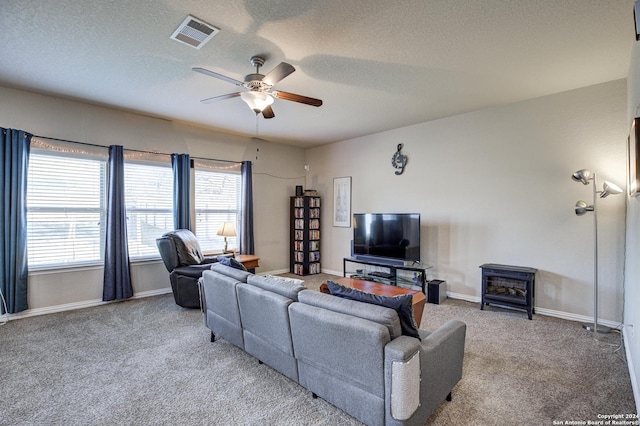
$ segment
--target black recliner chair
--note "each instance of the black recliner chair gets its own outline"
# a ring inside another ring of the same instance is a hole
[[[157,246],[163,261],[170,274],[171,287],[176,304],[185,308],[200,308],[200,301],[198,285],[198,280],[202,275],[202,271],[210,269],[212,264],[217,262],[217,257],[204,257],[196,237],[189,229],[179,229],[165,234],[156,240]]]

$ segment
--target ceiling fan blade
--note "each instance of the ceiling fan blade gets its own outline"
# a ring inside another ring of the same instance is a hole
[[[317,107],[321,106],[324,102],[322,100],[308,97],[287,92],[279,91],[274,91],[271,93],[275,98],[291,101],[305,104]]]
[[[265,119],[270,119],[275,117],[275,115],[272,109],[271,105],[269,105],[263,109],[262,114]]]
[[[295,69],[292,65],[282,62],[278,65],[264,77],[262,81],[272,86],[286,77],[295,71]]]
[[[203,68],[195,67],[192,70],[199,73],[212,77],[217,78],[235,85],[242,86],[243,84],[244,83],[237,80],[214,72]]]
[[[240,96],[242,94],[239,92],[235,92],[237,93],[232,93],[218,96],[201,100],[201,103],[203,103],[207,104],[216,102]]]

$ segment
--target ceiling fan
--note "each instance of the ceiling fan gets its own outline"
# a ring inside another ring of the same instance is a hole
[[[238,92],[214,97],[201,100],[202,103],[211,103],[240,96],[257,115],[261,113],[265,119],[273,118],[275,115],[271,106],[275,98],[296,102],[317,107],[322,105],[322,100],[282,91],[272,90],[274,85],[295,71],[294,67],[288,63],[282,62],[266,75],[260,74],[259,71],[260,67],[264,65],[265,61],[264,57],[260,56],[253,56],[250,61],[252,65],[256,68],[256,72],[251,74],[246,75],[243,82],[217,73],[203,68],[195,67],[191,70],[209,76],[214,77],[233,84],[248,89],[248,91]]]

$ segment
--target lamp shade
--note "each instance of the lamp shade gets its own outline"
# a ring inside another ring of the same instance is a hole
[[[273,97],[269,94],[257,91],[250,91],[241,93],[241,99],[257,114],[263,111],[267,106],[271,105],[274,101]]]
[[[236,232],[235,225],[233,222],[223,222],[217,233],[217,235],[227,237],[231,237],[236,236]]]
[[[584,185],[588,185],[588,182],[591,177],[592,174],[590,170],[586,169],[582,169],[577,171],[572,174],[572,180],[580,182],[584,184]]]
[[[608,181],[605,181],[603,185],[603,190],[600,194],[600,198],[604,198],[608,196],[609,195],[613,195],[622,193],[622,189],[616,185]]]
[[[594,207],[593,205],[589,205],[585,202],[581,200],[576,203],[575,208],[575,214],[579,216],[581,216],[588,212],[593,211],[594,211]]]

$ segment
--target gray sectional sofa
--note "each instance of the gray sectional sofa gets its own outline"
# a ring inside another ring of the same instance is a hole
[[[368,425],[423,425],[434,410],[446,399],[450,400],[452,389],[462,377],[462,370],[466,325],[459,321],[449,321],[432,333],[419,329],[420,339],[401,335],[400,321],[395,310],[375,305],[340,298],[304,288],[300,280],[255,275],[216,263],[210,271],[205,271],[199,283],[204,324],[211,330],[211,341],[221,338],[239,347],[310,391]]]

